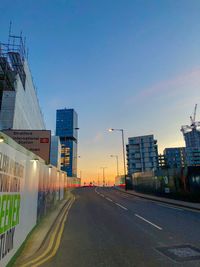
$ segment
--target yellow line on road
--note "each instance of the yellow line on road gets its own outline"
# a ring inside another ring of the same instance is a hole
[[[41,265],[49,260],[54,256],[55,256],[56,253],[59,247],[61,240],[62,235],[64,230],[65,223],[70,209],[75,199],[75,197],[74,197],[66,213],[62,222],[62,224],[59,232],[58,235],[55,246],[52,251],[49,255],[50,256],[46,257],[42,260],[35,264],[33,267],[37,267]]]
[[[49,244],[48,245],[46,250],[40,255],[36,258],[26,263],[21,265],[21,267],[27,267],[34,266],[33,264],[35,263],[47,255],[50,251],[51,250],[56,237],[57,231],[58,233],[58,229],[60,225],[60,224],[59,222],[56,226],[55,231],[52,233]],[[74,200],[74,198],[72,198],[65,209],[66,210],[71,207],[71,204]],[[65,215],[65,211],[64,211],[62,216],[61,217],[61,222],[62,220],[63,219]]]

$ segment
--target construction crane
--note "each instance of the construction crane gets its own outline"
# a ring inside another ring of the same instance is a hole
[[[181,127],[181,131],[184,133],[188,132],[194,129],[199,130],[200,130],[200,129],[198,129],[200,126],[200,121],[196,121],[197,103],[196,105],[195,103],[195,106],[193,116],[190,116],[191,124],[192,125],[185,125]]]
[[[190,116],[191,122],[191,126],[195,125],[196,114],[197,108],[197,104],[195,104],[194,112],[193,116],[194,117]]]

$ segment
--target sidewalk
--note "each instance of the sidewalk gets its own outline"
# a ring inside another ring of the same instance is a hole
[[[17,267],[21,266],[23,262],[25,262],[40,249],[48,236],[49,233],[53,227],[55,222],[59,216],[65,206],[69,201],[71,197],[71,192],[68,192],[65,197],[53,210],[48,213],[36,227],[30,235],[30,236],[25,242],[25,244],[21,252],[17,258],[13,266],[13,267]]]
[[[154,201],[165,203],[178,206],[181,207],[187,208],[195,210],[200,211],[200,203],[194,203],[178,200],[171,199],[164,197],[160,197],[147,194],[137,192],[133,190],[129,190],[125,191],[125,190],[120,188],[116,188],[116,189],[125,193],[139,197],[146,199],[148,199]]]

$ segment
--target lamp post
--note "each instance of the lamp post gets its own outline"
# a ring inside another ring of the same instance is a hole
[[[100,185],[99,178],[99,172],[98,175],[98,187]]]
[[[117,172],[117,176],[119,176],[118,162],[118,155],[110,155],[110,157],[115,157],[116,159]]]
[[[101,168],[103,171],[103,186],[105,186],[105,169],[108,167],[101,167]]]
[[[121,132],[122,140],[123,156],[123,160],[124,170],[125,187],[125,190],[127,190],[127,186],[126,175],[126,170],[125,155],[125,151],[124,136],[124,130],[122,129],[114,129],[113,128],[109,129],[109,132],[118,131],[119,131]]]

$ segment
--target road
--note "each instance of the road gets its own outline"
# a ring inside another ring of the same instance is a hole
[[[60,246],[55,257],[41,267],[130,267],[151,267],[160,266],[164,267],[175,266],[200,266],[200,213],[169,205],[143,199],[123,193],[113,188],[81,188],[74,191],[76,199],[69,213],[65,226]]]

